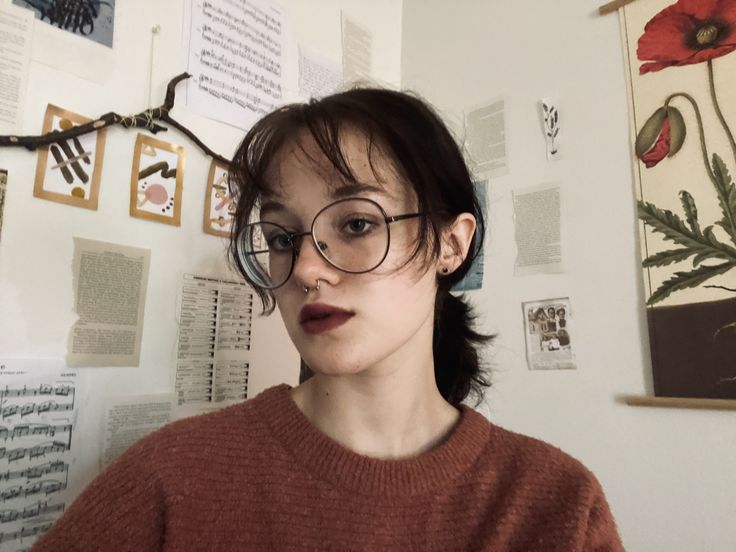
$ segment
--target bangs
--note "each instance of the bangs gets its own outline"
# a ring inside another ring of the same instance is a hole
[[[363,183],[353,170],[344,151],[346,134],[353,132],[365,140],[365,155],[376,183],[386,184],[386,170],[396,173],[400,171],[382,146],[377,143],[369,121],[350,119],[323,109],[316,102],[306,106],[298,104],[287,106],[261,120],[250,131],[249,153],[242,161],[233,163],[234,183],[242,190],[244,186],[253,190],[252,211],[265,199],[283,197],[279,184],[280,180],[275,172],[279,164],[279,158],[289,154],[294,147],[297,154],[318,173],[331,193],[342,187]],[[378,153],[389,163],[380,170],[375,157]]]

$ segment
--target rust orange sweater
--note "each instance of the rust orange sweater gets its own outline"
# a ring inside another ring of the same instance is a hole
[[[358,550],[395,551],[605,551],[622,549],[613,519],[598,481],[581,463],[546,443],[501,429],[464,405],[459,423],[443,443],[421,456],[395,460],[380,460],[351,452],[319,431],[298,409],[284,384],[269,389],[244,403],[168,425],[135,444],[93,481],[60,519],[32,548],[33,552],[112,551]]]

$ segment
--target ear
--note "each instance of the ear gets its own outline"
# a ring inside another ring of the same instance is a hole
[[[476,221],[474,216],[469,213],[460,213],[450,225],[443,229],[442,234],[442,248],[439,261],[439,270],[440,274],[448,274],[453,272],[460,266],[467,256],[469,249],[476,227]],[[443,272],[446,267],[447,272]]]

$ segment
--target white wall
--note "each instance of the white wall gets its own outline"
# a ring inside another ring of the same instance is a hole
[[[628,551],[734,551],[736,545],[736,412],[633,408],[616,401],[621,394],[651,394],[650,362],[639,264],[624,65],[617,16],[598,17],[595,11],[602,0],[532,1],[404,0],[402,62],[402,86],[419,92],[441,110],[454,127],[459,128],[463,110],[500,95],[506,96],[509,175],[491,180],[489,204],[490,225],[483,290],[470,293],[484,321],[483,328],[500,333],[492,353],[495,383],[483,407],[492,420],[503,426],[547,440],[581,459],[602,481]],[[555,180],[562,183],[568,227],[568,273],[558,275],[513,277],[515,253],[511,190]],[[524,355],[521,301],[570,295],[576,326],[574,342],[578,366],[577,371],[529,372]],[[556,163],[547,163],[536,104],[540,97],[560,97],[565,157]]]
[[[92,449],[99,441],[101,406],[104,395],[159,393],[173,391],[175,372],[176,320],[175,305],[180,276],[184,272],[216,276],[229,276],[224,261],[225,240],[204,234],[201,228],[205,187],[210,160],[175,129],[157,137],[186,147],[186,164],[181,228],[128,217],[130,171],[136,132],[114,127],[108,131],[98,211],[90,211],[32,197],[37,154],[18,149],[0,149],[0,167],[9,171],[4,221],[0,241],[0,358],[65,358],[68,332],[74,321],[71,265],[74,236],[119,243],[152,250],[140,368],[91,368],[82,370],[89,377],[91,394],[80,416],[80,433]],[[51,103],[92,118],[112,110],[124,115],[147,108],[151,28],[158,23],[163,27],[156,40],[153,68],[153,105],[162,103],[168,80],[186,69],[181,49],[183,0],[124,0],[117,2],[115,38],[110,75],[99,84],[36,62],[31,66],[24,118],[24,134],[40,134],[46,104]],[[373,71],[378,82],[398,84],[400,77],[401,2],[392,0],[372,1],[370,6],[358,0],[281,1],[289,20],[292,41],[288,50],[287,94],[294,100],[297,88],[296,43],[317,51],[338,64],[341,60],[341,10],[373,33]],[[298,355],[288,339],[277,312],[269,318],[255,319],[249,397],[281,381],[297,384],[299,369]],[[215,151],[229,157],[242,137],[243,131],[188,113],[179,100],[171,115],[193,131]],[[71,48],[64,55],[81,55]]]

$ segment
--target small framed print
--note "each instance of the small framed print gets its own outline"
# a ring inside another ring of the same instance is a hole
[[[40,198],[87,209],[96,210],[98,206],[100,180],[103,164],[106,133],[105,128],[97,131],[66,140],[62,140],[39,149],[34,186],[34,196]],[[46,134],[50,132],[66,130],[91,121],[91,119],[49,104],[45,113],[42,133]]]
[[[130,216],[151,220],[180,227],[181,211],[181,198],[183,185],[185,158],[184,147],[168,143],[143,134],[138,134],[136,141],[132,165],[131,177]]]
[[[230,194],[229,179],[229,168],[218,160],[213,160],[210,167],[206,191],[203,229],[205,233],[229,238],[236,206],[235,198]]]

